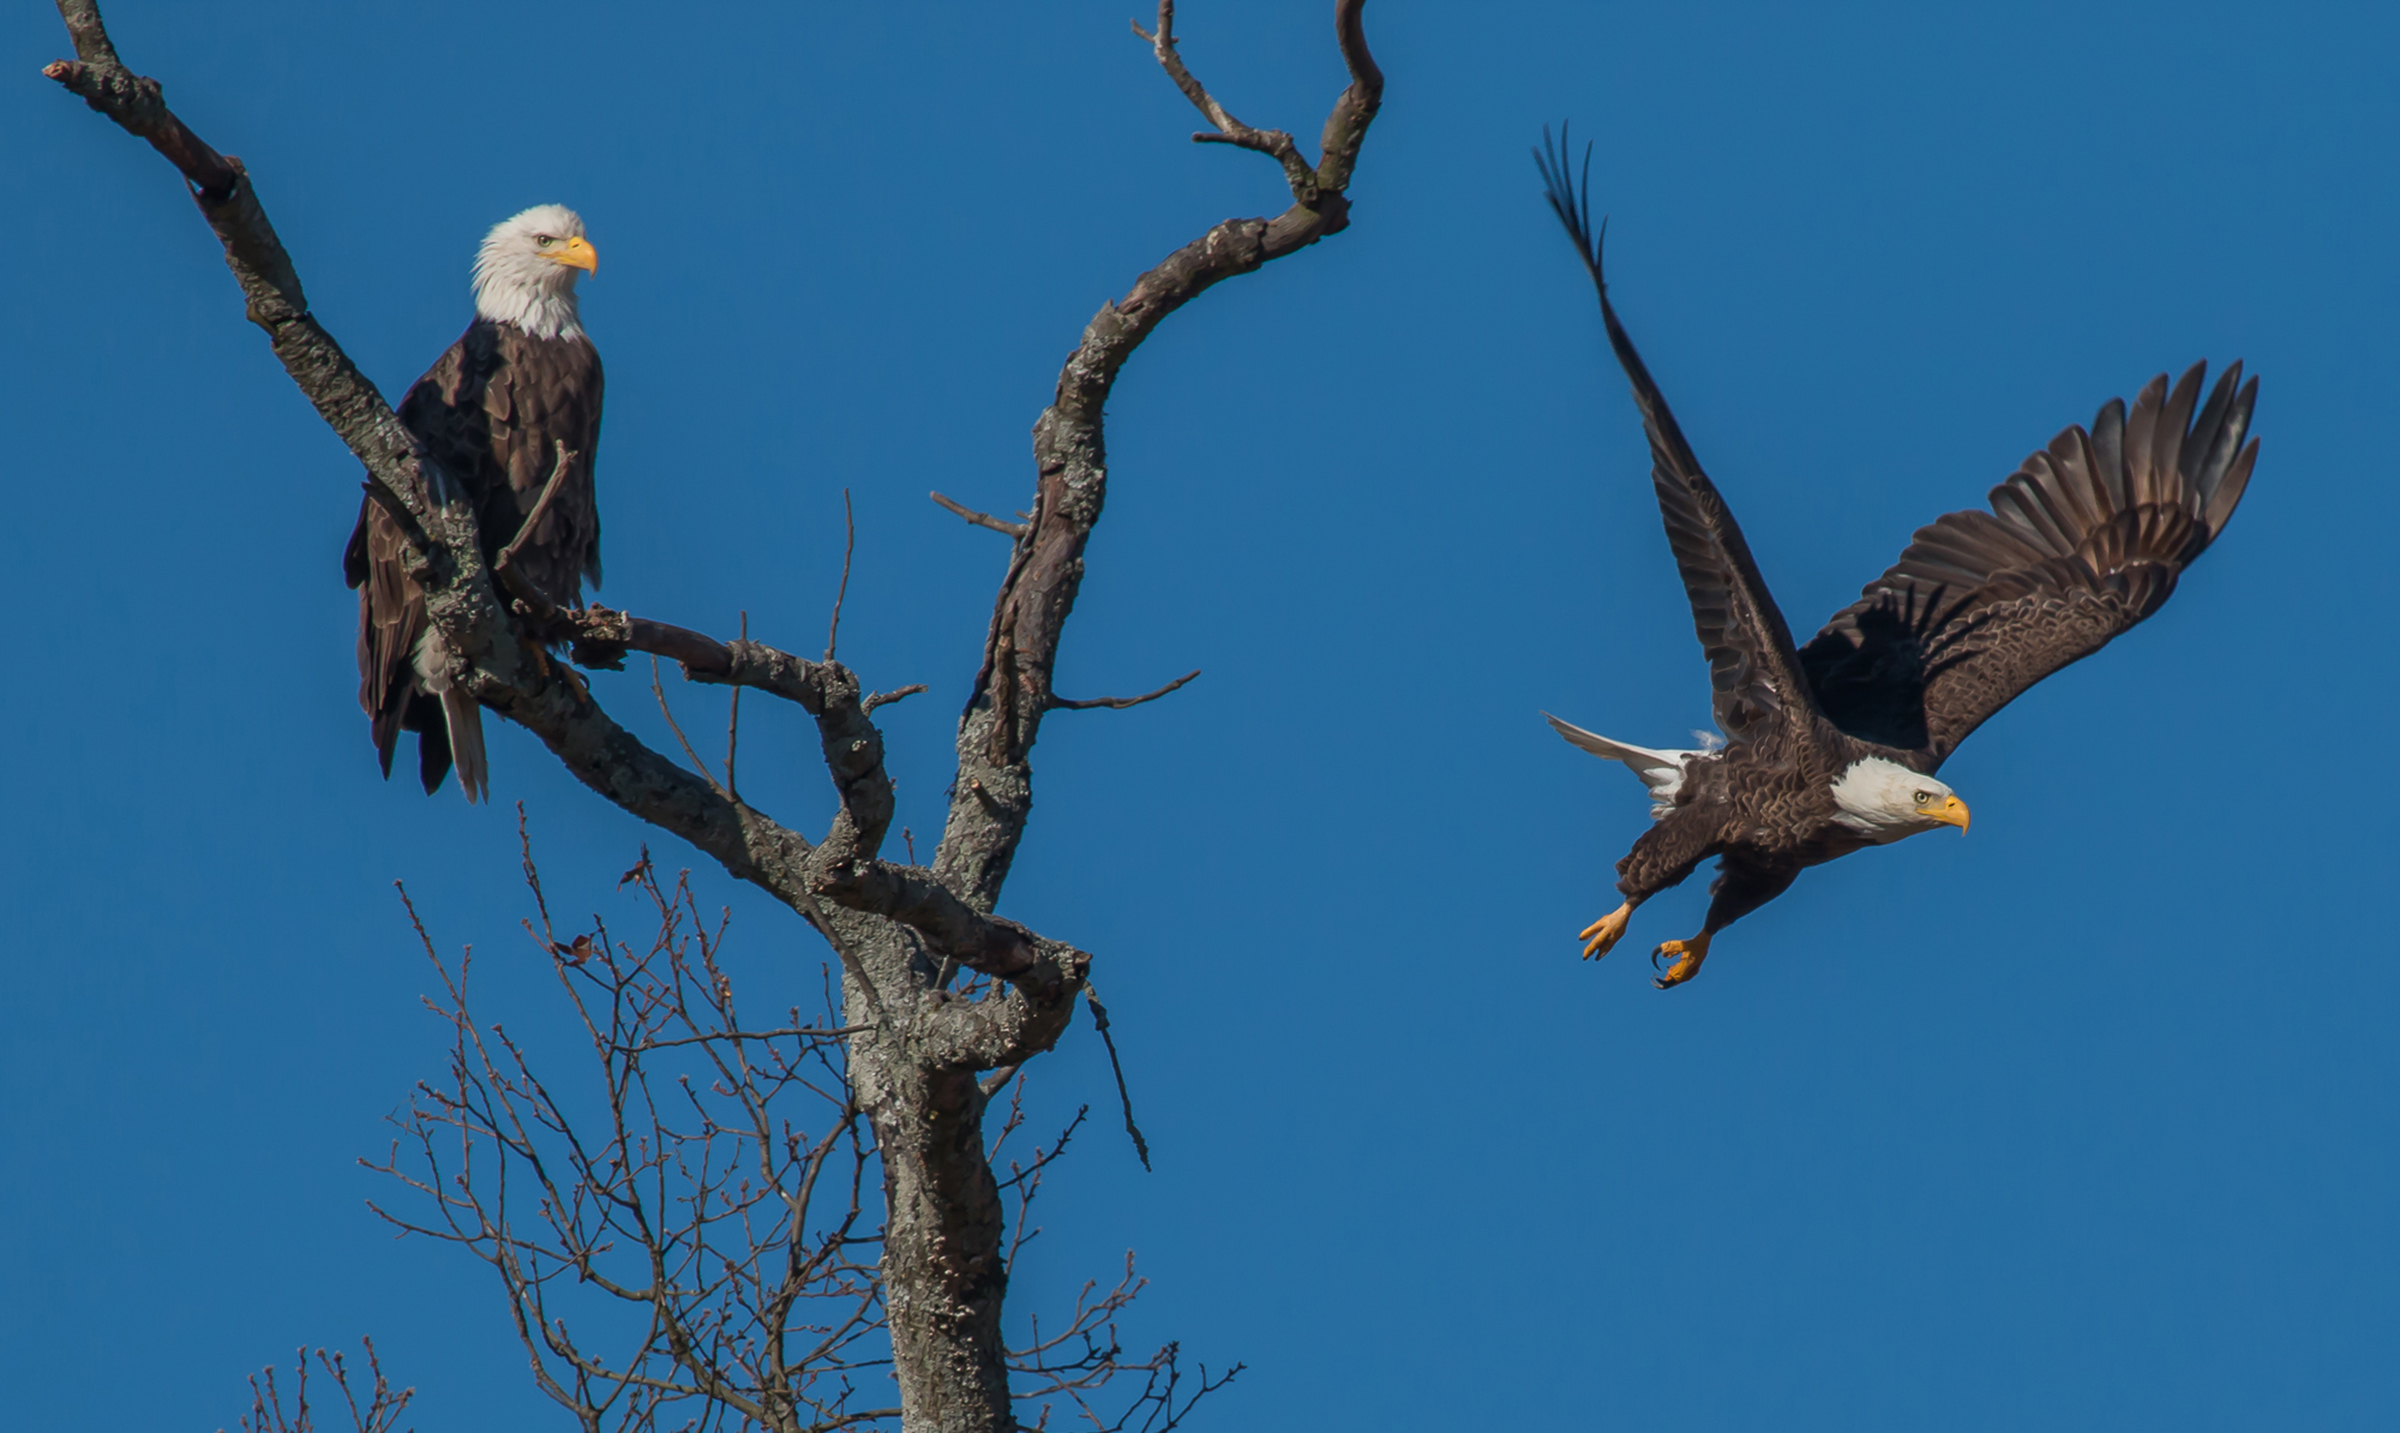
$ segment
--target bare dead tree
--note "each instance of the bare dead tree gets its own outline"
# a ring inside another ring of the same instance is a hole
[[[596,607],[563,612],[507,565],[488,571],[470,503],[438,493],[418,445],[331,335],[311,315],[296,266],[275,232],[245,167],[205,143],[166,106],[159,86],[121,63],[94,0],[55,0],[78,56],[44,72],[174,163],[219,242],[256,323],[298,387],[367,469],[366,490],[407,535],[406,565],[454,662],[453,685],[535,735],[581,781],[637,818],[681,838],[796,911],[828,940],[840,962],[842,1038],[852,1098],[871,1126],[883,1186],[882,1299],[905,1424],[912,1429],[1001,1433],[1015,1425],[1000,1322],[1009,1269],[1002,1193],[982,1136],[985,1105],[1013,1072],[1057,1042],[1087,984],[1091,955],[994,913],[1032,807],[1031,753],[1045,716],[1062,705],[1051,676],[1108,484],[1102,410],[1120,368],[1167,315],[1223,280],[1249,272],[1348,227],[1348,185],[1384,86],[1363,34],[1363,0],[1335,0],[1335,44],[1350,77],[1325,122],[1319,160],[1308,164],[1289,133],[1242,124],[1192,74],[1177,51],[1172,0],[1161,0],[1154,30],[1134,29],[1210,127],[1193,138],[1256,150],[1278,162],[1293,202],[1276,217],[1225,220],[1165,258],[1090,320],[1034,430],[1036,492],[1023,524],[985,523],[1012,543],[978,671],[956,735],[958,765],[943,834],[927,868],[881,854],[895,806],[870,698],[847,666]],[[629,651],[677,660],[689,680],[751,689],[795,703],[814,718],[840,810],[815,842],[637,740],[564,665],[540,659],[521,633],[568,645],[578,664],[614,668]],[[974,997],[949,987],[960,970],[990,981]]]

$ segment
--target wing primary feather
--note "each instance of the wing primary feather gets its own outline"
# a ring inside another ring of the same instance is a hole
[[[2195,419],[2181,455],[2180,469],[2188,494],[2198,499],[2193,508],[2195,515],[2204,503],[2206,491],[2198,481],[2198,474],[2204,470],[2215,453],[2223,422],[2235,387],[2239,381],[2239,361],[2219,376]]]
[[[2114,505],[2112,495],[2102,473],[2101,460],[2090,433],[2078,426],[2069,430],[2073,440],[2075,465],[2082,491],[2102,521],[2112,518],[2118,510]]]
[[[2218,395],[2226,399],[2209,430],[2209,443],[2191,472],[2191,482],[2199,498],[2199,510],[2205,512],[2243,446],[2256,393],[2256,381],[2242,382],[2242,364],[2237,361],[2219,378]],[[2217,397],[2212,396],[2211,409],[2218,409]]]
[[[2252,438],[2218,485],[2202,518],[2202,527],[2210,540],[2221,531],[2243,494],[2259,452],[2259,439]],[[2257,384],[2254,378],[2251,382],[2252,389]]]
[[[2092,429],[2092,445],[2099,464],[2099,475],[2115,511],[2123,511],[2132,506],[2125,471],[2124,437],[2126,406],[2121,398],[2112,398],[2098,411]]]
[[[2140,390],[2127,422],[2126,469],[2128,492],[2131,504],[2138,505],[2156,501],[2158,496],[2151,481],[2159,412],[2166,395],[2166,376],[2160,373]]]
[[[1812,700],[1786,625],[1725,502],[1700,465],[1662,393],[1616,313],[1604,275],[1605,219],[1595,228],[1590,217],[1590,170],[1594,147],[1587,143],[1579,178],[1570,168],[1571,146],[1564,123],[1555,142],[1545,126],[1542,147],[1534,152],[1551,209],[1567,230],[1595,286],[1610,347],[1630,383],[1648,438],[1660,511],[1695,618],[1696,631],[1709,658],[1718,722],[1732,741],[1747,741],[1780,712],[1807,710]]]
[[[2159,428],[2153,451],[2153,501],[2167,501],[2185,473],[2183,454],[2190,422],[2207,364],[2203,361],[2193,365],[2178,379],[2160,416]]]
[[[2049,485],[2055,497],[2071,509],[2071,515],[2080,526],[2089,527],[2105,521],[2110,515],[2108,509],[2095,493],[2088,468],[2082,461],[2085,434],[2078,424],[2063,431],[2053,439],[2047,450],[2051,471]]]
[[[1568,121],[1562,121],[1555,146],[1547,124],[1543,130],[1543,145],[1532,152],[1545,183],[1545,197],[1574,242],[1580,259],[1596,284],[1602,285],[1599,246],[1590,219],[1590,193],[1589,172],[1594,145],[1587,142],[1582,169],[1581,193],[1568,167],[1571,146]]]

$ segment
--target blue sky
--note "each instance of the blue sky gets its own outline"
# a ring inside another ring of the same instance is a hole
[[[1201,681],[1155,706],[1054,716],[1036,753],[1039,808],[1003,911],[1095,952],[1158,1171],[1096,1131],[1051,1181],[1019,1307],[1051,1306],[1134,1247],[1153,1282],[1125,1333],[1249,1370],[1204,1426],[1815,1428],[2383,1428],[2400,1418],[2395,947],[2378,907],[2392,861],[2390,467],[2400,16],[2369,6],[1377,4],[1368,19],[1391,89],[1358,174],[1354,229],[1178,312],[1129,367],[1111,410],[1112,489],[1059,673],[1069,695],[1145,690],[1196,666]],[[337,558],[355,508],[355,466],[282,377],[168,168],[37,75],[66,45],[46,6],[0,16],[16,214],[0,241],[0,404],[12,540],[0,594],[21,635],[0,696],[0,916],[9,1032],[0,1057],[0,1422],[107,1431],[232,1425],[249,1368],[371,1332],[428,1429],[553,1427],[479,1264],[389,1235],[365,1210],[386,1113],[440,1066],[441,1038],[390,882],[405,878],[443,945],[477,944],[497,1012],[529,1031],[557,1015],[521,933],[510,802],[526,803],[555,900],[608,915],[636,847],[691,865],[494,723],[492,810],[376,779]],[[923,496],[1005,511],[1031,492],[1027,434],[1083,321],[1148,265],[1216,220],[1283,206],[1271,164],[1185,140],[1195,121],[1110,4],[665,7],[112,1],[118,43],[207,139],[247,161],[327,324],[388,393],[408,383],[464,326],[471,248],[490,222],[543,200],[580,208],[604,262],[584,309],[610,370],[602,481],[611,604],[812,651],[839,579],[842,488],[860,525],[842,652],[872,685],[932,684],[885,720],[906,825],[937,830],[951,739],[1006,551]],[[1843,603],[1936,513],[1970,504],[2051,434],[2161,371],[2243,357],[2262,378],[2263,457],[2244,508],[2160,618],[1994,720],[1946,770],[1977,823],[1821,869],[1724,938],[1700,981],[1660,995],[1638,950],[1697,924],[1700,882],[1651,904],[1615,958],[1574,958],[1645,807],[1633,780],[1558,743],[1535,710],[1654,745],[1707,721],[1705,676],[1651,503],[1635,416],[1525,152],[1547,120],[1588,134],[1622,312],[1802,632]],[[1190,63],[1244,119],[1314,137],[1341,79],[1324,4],[1192,0],[1181,21]],[[831,803],[802,719],[757,702],[745,730],[746,794],[805,830]],[[813,980],[821,957],[787,913],[703,870],[762,986]],[[1031,1076],[1044,1120],[1114,1095],[1083,1023]],[[615,713],[664,742],[642,678],[600,680]],[[722,695],[689,690],[678,708],[713,730]]]

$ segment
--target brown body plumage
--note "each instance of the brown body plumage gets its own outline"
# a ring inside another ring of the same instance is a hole
[[[2217,536],[2239,501],[2258,453],[2246,436],[2257,389],[2234,363],[2198,405],[2205,365],[2193,365],[2170,390],[2163,375],[2144,387],[2130,414],[2120,399],[2102,408],[2091,430],[2071,426],[1990,494],[1991,510],[1950,513],[1918,532],[1900,560],[1804,647],[1797,648],[1722,497],[1700,466],[1609,301],[1595,234],[1558,150],[1539,155],[1556,212],[1569,229],[1597,287],[1609,343],[1632,385],[1652,451],[1654,488],[1710,670],[1722,751],[1662,752],[1627,746],[1551,719],[1568,741],[1632,767],[1653,790],[1655,823],[1617,866],[1624,905],[1586,930],[1587,955],[1603,955],[1623,934],[1634,908],[1716,855],[1721,871],[1701,934],[1657,949],[1677,959],[1658,984],[1677,985],[1697,971],[1716,932],[1783,892],[1805,867],[1940,825],[1966,825],[1966,808],[1934,774],[1963,738],[2018,694],[2153,614],[2172,593],[2179,575]]]
[[[474,504],[486,564],[513,541],[556,469],[562,443],[569,459],[549,508],[513,560],[515,568],[561,605],[580,605],[582,581],[600,582],[599,519],[592,476],[601,416],[604,379],[598,355],[574,318],[571,270],[591,267],[591,251],[573,214],[545,205],[503,222],[487,240],[477,271],[479,317],[407,393],[395,410],[439,476]],[[447,657],[430,628],[421,594],[400,563],[403,533],[381,506],[365,501],[343,558],[346,581],[360,592],[358,655],[361,705],[371,718],[371,736],[387,777],[400,731],[419,732],[419,773],[426,792],[436,789],[455,761],[470,801],[485,789],[479,707],[446,679]],[[520,275],[508,268],[509,244],[520,242],[531,256]]]

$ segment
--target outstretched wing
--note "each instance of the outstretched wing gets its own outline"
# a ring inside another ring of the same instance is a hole
[[[1820,711],[1853,736],[1916,753],[1921,767],[1931,772],[1981,723],[2045,676],[2093,652],[2155,612],[2170,596],[2180,574],[2217,537],[2242,495],[2259,451],[2255,438],[2244,444],[2256,396],[2256,379],[2243,385],[2238,361],[2222,375],[2194,421],[2192,414],[2207,365],[2195,364],[2169,391],[2163,374],[2143,388],[2129,417],[2121,399],[2102,407],[2090,432],[2071,426],[1990,493],[1991,511],[1954,512],[1919,530],[1897,563],[1827,625],[1799,654]]]
[[[1756,568],[1737,523],[1688,446],[1666,402],[1612,308],[1603,276],[1600,237],[1589,225],[1588,145],[1582,196],[1565,165],[1565,129],[1557,146],[1535,151],[1550,204],[1573,238],[1598,291],[1607,337],[1632,386],[1652,452],[1654,483],[1666,532],[1692,607],[1697,634],[1710,664],[1715,720],[1730,742],[1748,742],[1808,711],[1811,699],[1786,623]]]

